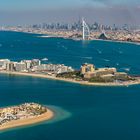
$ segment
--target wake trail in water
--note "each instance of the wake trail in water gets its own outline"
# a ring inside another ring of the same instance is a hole
[[[106,59],[101,59],[106,62],[110,62],[110,60]]]
[[[94,58],[92,57],[82,57],[80,58],[92,60]]]

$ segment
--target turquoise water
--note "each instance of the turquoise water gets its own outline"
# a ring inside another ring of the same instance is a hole
[[[126,87],[96,87],[86,86],[58,81],[53,81],[45,79],[28,77],[0,75],[0,106],[6,106],[24,103],[25,102],[37,102],[48,105],[56,109],[60,108],[59,120],[49,123],[45,123],[31,127],[23,128],[0,133],[0,140],[56,140],[119,140],[140,140],[140,86],[138,85]],[[34,34],[29,34],[10,32],[0,32],[0,58],[8,58],[14,60],[37,58],[41,59],[47,57],[51,63],[63,63],[67,65],[71,65],[75,68],[79,68],[82,63],[85,62],[93,63],[98,67],[102,67],[107,65],[116,67],[121,71],[128,71],[129,73],[138,75],[140,72],[140,65],[139,61],[140,57],[140,46],[138,45],[121,43],[94,41],[83,43],[80,41],[76,41],[59,38],[41,38]]]

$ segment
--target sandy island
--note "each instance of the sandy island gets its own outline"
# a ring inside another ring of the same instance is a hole
[[[0,71],[0,73],[5,74],[13,75],[28,76],[34,77],[45,78],[53,80],[65,81],[66,82],[75,83],[83,85],[96,86],[124,86],[135,85],[139,85],[140,83],[140,77],[137,77],[137,80],[133,81],[117,82],[100,83],[96,82],[80,81],[74,80],[76,79],[61,78],[53,76],[51,76],[43,74],[32,73],[22,72],[14,72],[4,71]]]
[[[9,122],[5,123],[1,125],[0,126],[0,131],[1,131],[13,128],[24,126],[30,125],[38,123],[49,120],[52,118],[53,118],[54,114],[52,110],[51,112],[51,110],[47,108],[47,112],[42,114],[42,115],[37,116],[28,118],[27,119],[13,120]]]

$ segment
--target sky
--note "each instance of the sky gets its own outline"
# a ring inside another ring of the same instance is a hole
[[[136,25],[140,25],[140,20],[139,16],[140,10],[140,0],[0,0],[0,25],[21,25],[19,24],[25,25],[47,22],[47,23],[56,22],[66,22],[68,23],[73,22],[79,20],[79,18],[84,17],[88,22],[92,23],[96,21],[102,24],[108,24],[110,25],[115,23],[120,25],[125,24]]]

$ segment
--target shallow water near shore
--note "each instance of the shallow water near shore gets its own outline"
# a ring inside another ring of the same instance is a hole
[[[70,118],[72,114],[71,113],[67,111],[62,108],[55,106],[50,105],[46,105],[46,107],[52,111],[53,111],[54,115],[53,118],[50,119],[45,121],[40,122],[30,125],[21,126],[17,127],[4,130],[0,131],[0,135],[1,133],[5,133],[9,131],[15,131],[20,129],[24,129],[37,126],[40,125],[44,125],[59,122],[57,121],[62,121],[69,118],[69,116]]]
[[[46,105],[52,105],[66,111],[64,115],[60,113],[60,116],[65,116],[60,122],[57,116],[58,121],[47,122],[40,125],[36,125],[32,127],[24,127],[23,129],[19,129],[8,131],[4,133],[0,133],[0,140],[11,140],[11,138],[15,140],[81,140],[129,140],[140,140],[140,85],[136,85],[125,87],[96,87],[80,85],[76,84],[33,77],[15,76],[14,75],[10,76],[1,74],[0,77],[0,107],[16,105],[26,102],[35,102]],[[64,63],[78,69],[83,62],[93,63],[98,67],[103,67],[108,65],[111,67],[116,67],[121,71],[128,71],[129,74],[140,75],[140,69],[139,63],[140,57],[140,48],[138,45],[132,44],[97,41],[90,41],[85,44],[80,41],[76,41],[59,38],[39,38],[40,35],[10,32],[0,32],[0,44],[2,44],[0,48],[0,58],[8,58],[14,60],[38,58],[40,59],[45,58],[49,58],[48,62],[57,63]],[[55,109],[59,112],[58,108]]]

